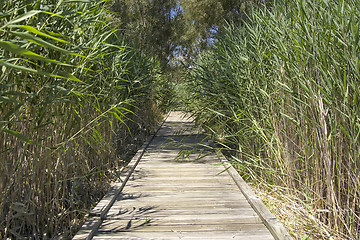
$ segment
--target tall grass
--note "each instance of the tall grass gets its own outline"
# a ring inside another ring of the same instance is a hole
[[[314,208],[316,215],[333,231],[329,236],[336,233],[344,238],[359,239],[360,223],[360,95],[359,90],[360,68],[359,54],[360,50],[360,5],[355,0],[333,1],[319,0],[311,1],[298,0],[294,1],[276,1],[271,9],[260,8],[252,9],[248,16],[248,21],[240,24],[231,24],[217,40],[210,51],[200,58],[196,66],[189,76],[189,92],[191,101],[187,106],[200,122],[215,135],[232,156],[234,163],[243,174],[248,177],[266,179],[269,183],[290,187],[296,195],[300,191],[300,198]]]
[[[155,105],[154,94],[155,84],[158,79],[158,67],[155,62],[127,46],[119,39],[108,8],[109,1],[77,0],[11,1],[2,2],[0,16],[0,146],[0,238],[32,238],[36,239],[64,237],[69,237],[75,231],[80,219],[106,189],[109,178],[121,162],[119,158],[122,154],[127,141],[136,128],[150,131],[155,118],[154,113]]]

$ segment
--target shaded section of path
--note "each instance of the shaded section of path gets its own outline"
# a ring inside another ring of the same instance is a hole
[[[93,229],[92,239],[197,239],[275,239],[262,221],[221,163],[214,150],[210,147],[210,143],[200,131],[194,128],[193,123],[179,112],[173,112],[168,117],[165,123],[147,147],[145,152],[125,186],[120,193],[116,195],[110,191],[104,199],[94,208],[88,221],[74,239],[86,239],[86,229]],[[115,200],[105,214],[101,214],[108,204],[111,197]],[[101,222],[95,219],[101,215]],[[94,221],[98,224],[94,230]]]

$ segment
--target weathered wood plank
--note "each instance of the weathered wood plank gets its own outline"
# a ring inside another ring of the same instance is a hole
[[[157,191],[153,190],[149,191],[142,191],[140,196],[145,196],[149,197],[153,196],[172,197],[176,197],[174,198],[181,197],[216,197],[218,200],[224,196],[236,198],[237,200],[241,200],[242,198],[246,203],[246,198],[241,194],[237,192],[232,191],[232,189],[228,189],[230,190],[222,191],[215,191],[207,190],[199,191],[201,190],[183,191],[163,191],[159,190]],[[133,196],[139,193],[136,192],[128,191],[124,191],[121,195],[123,199],[128,195]]]
[[[178,210],[186,209],[193,210],[193,209],[216,208],[228,208],[232,209],[237,208],[250,208],[247,202],[246,203],[242,202],[238,203],[239,202],[229,201],[221,201],[221,200],[214,202],[210,202],[196,201],[186,200],[188,201],[184,201],[176,203],[176,205],[172,202],[166,202],[155,201],[141,202],[141,203],[133,201],[134,202],[126,201],[128,202],[123,202],[123,204],[117,204],[115,203],[113,207],[114,209],[129,208],[141,208],[146,209],[155,207],[161,209],[169,209],[167,210],[176,209],[180,209]]]
[[[202,231],[242,231],[253,232],[261,230],[267,230],[264,224],[242,223],[234,223],[225,225],[220,223],[216,224],[177,224],[171,225],[163,224],[165,225],[159,224],[151,223],[151,220],[147,221],[139,222],[134,222],[131,220],[126,221],[120,220],[105,220],[99,229],[97,234],[104,234],[116,232],[146,232],[150,230],[150,228],[152,232],[177,231],[195,232]]]
[[[158,225],[201,225],[224,225],[222,221],[226,220],[228,224],[263,224],[260,218],[251,216],[251,217],[247,216],[243,216],[237,219],[211,218],[196,218],[194,217],[184,218],[173,216],[175,217],[161,218],[163,217],[142,218],[122,219],[124,218],[110,217],[106,220],[115,220],[120,224],[117,226],[127,225],[130,220],[132,220],[132,224],[139,224],[143,225],[149,223],[153,225],[157,224]]]
[[[138,239],[146,240],[155,239],[160,240],[187,239],[216,240],[232,239],[243,240],[271,240],[274,238],[270,235],[269,235],[267,230],[249,231],[215,231],[207,232],[209,231],[187,232],[168,231],[166,232],[150,232],[152,231],[144,232],[123,232],[120,234],[115,233],[115,234],[100,235],[94,237],[94,239],[99,240],[109,240],[107,239],[116,240],[140,240]]]
[[[171,209],[163,207],[162,208],[149,206],[149,207],[132,207],[125,208],[121,207],[117,208],[115,207],[110,210],[106,216],[106,218],[113,217],[121,218],[136,217],[141,217],[147,215],[153,217],[161,217],[174,216],[184,218],[194,217],[198,217],[203,216],[205,219],[210,218],[218,218],[227,217],[231,216],[231,219],[241,219],[244,215],[247,217],[249,216],[254,217],[258,216],[253,213],[251,208],[215,208],[211,209],[207,208],[187,209],[186,208],[180,209]],[[236,217],[233,216],[235,213]]]

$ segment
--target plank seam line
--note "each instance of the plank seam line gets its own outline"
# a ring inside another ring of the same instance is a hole
[[[219,150],[217,156],[223,164],[225,168],[236,184],[247,200],[251,206],[259,216],[262,221],[276,240],[291,240],[293,239],[287,231],[283,225],[270,211],[253,191],[250,187],[243,179],[240,175],[232,165],[226,158]],[[210,139],[210,145],[216,149],[215,143]]]
[[[134,156],[130,162],[128,166],[131,166],[129,173],[123,181],[120,187],[117,187],[115,183],[108,191],[109,192],[115,189],[113,196],[106,206],[101,212],[100,214],[96,214],[97,217],[98,215],[98,219],[93,225],[90,232],[85,239],[87,240],[91,240],[94,236],[97,230],[105,219],[106,219],[106,215],[115,201],[116,201],[117,196],[121,193],[132,174],[140,161],[143,155],[144,155],[147,148],[155,137],[156,135],[164,124],[171,112],[170,111],[159,125],[154,134],[148,137],[148,138]],[[90,212],[87,218],[95,215]],[[83,239],[81,238],[77,238],[76,234],[73,239]],[[131,163],[133,163],[132,167]],[[80,228],[79,233],[81,230]]]

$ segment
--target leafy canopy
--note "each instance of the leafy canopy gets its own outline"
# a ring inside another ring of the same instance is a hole
[[[118,20],[118,27],[123,30],[122,35],[127,38],[133,44],[135,43],[141,50],[156,56],[160,59],[163,67],[167,67],[169,63],[175,63],[180,60],[189,63],[197,56],[199,52],[207,48],[210,44],[215,33],[218,32],[226,21],[243,19],[244,11],[250,2],[255,1],[221,0],[119,0],[115,0],[111,8]]]

